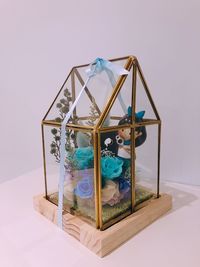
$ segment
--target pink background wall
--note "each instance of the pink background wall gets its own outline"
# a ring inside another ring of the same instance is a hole
[[[199,103],[200,95],[199,83],[200,59],[199,49],[200,45],[200,1],[164,0],[141,1],[126,0],[122,1],[116,0],[87,0],[83,1],[25,0],[0,0],[0,143],[0,181],[13,178],[23,173],[42,166],[40,123],[42,118],[70,69],[74,65],[89,62],[98,56],[109,58],[133,54],[137,56],[143,69],[147,81],[163,122],[162,151],[162,179],[200,185],[199,175],[200,171],[199,153],[200,149],[200,107]]]

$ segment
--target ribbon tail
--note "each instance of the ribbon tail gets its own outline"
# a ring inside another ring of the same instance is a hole
[[[64,188],[65,170],[65,155],[66,157],[65,148],[65,126],[66,125],[62,124],[61,129],[61,137],[60,154],[60,168],[59,185],[58,203],[58,225],[62,230],[62,221],[63,203],[63,198]]]
[[[65,147],[66,141],[65,131],[66,125],[70,118],[81,96],[90,79],[90,77],[89,77],[82,88],[78,96],[71,107],[65,118],[62,123],[61,128],[61,136],[60,155],[60,165],[59,184],[58,205],[58,225],[62,230],[62,221],[63,203],[64,183],[65,177],[65,161],[66,151]]]

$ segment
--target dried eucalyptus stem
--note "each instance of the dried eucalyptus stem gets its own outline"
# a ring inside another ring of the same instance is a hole
[[[68,88],[67,87],[64,91],[64,97],[60,99],[58,103],[57,102],[56,107],[59,111],[59,117],[56,117],[55,120],[56,122],[60,122],[61,123],[64,119],[70,108],[70,104],[72,103],[72,98]],[[57,163],[61,162],[60,161],[60,146],[61,130],[59,129],[53,128],[51,131],[51,132],[53,136],[53,140],[50,145],[50,149],[51,148],[50,152],[55,158]],[[73,151],[71,140],[73,141],[74,145],[76,145],[76,137],[75,133],[71,130],[66,129],[66,151],[71,152]],[[71,117],[69,121],[73,121]]]

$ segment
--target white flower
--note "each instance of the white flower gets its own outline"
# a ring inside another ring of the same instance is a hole
[[[112,206],[120,201],[120,195],[118,183],[115,182],[111,180],[107,180],[105,185],[103,189],[102,187],[102,204],[108,204]]]

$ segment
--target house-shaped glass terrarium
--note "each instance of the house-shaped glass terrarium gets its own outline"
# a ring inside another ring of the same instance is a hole
[[[129,71],[129,75],[119,75],[114,71],[103,71],[94,76],[87,84],[65,128],[65,174],[63,198],[63,212],[77,216],[82,220],[96,228],[103,230],[116,223],[147,205],[152,199],[159,198],[159,174],[161,121],[136,58],[132,56],[110,60],[114,66],[120,66]],[[61,153],[60,149],[61,135],[61,124],[84,85],[88,77],[89,64],[73,67],[44,118],[42,122],[43,153],[44,161],[45,189],[45,198],[50,202],[58,205],[59,168]]]

